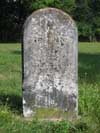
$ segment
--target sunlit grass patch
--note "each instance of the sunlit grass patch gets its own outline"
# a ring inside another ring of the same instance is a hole
[[[99,133],[100,131],[100,43],[79,43],[79,53],[78,66],[78,70],[79,76],[78,74],[79,94],[79,119],[73,124],[66,121],[56,122],[47,122],[43,121],[41,122],[36,119],[31,121],[27,121],[23,118],[22,111],[22,83],[21,56],[21,45],[19,44],[0,44],[0,133],[87,133]],[[39,110],[37,115],[41,115],[44,117],[44,113],[47,112],[47,116],[51,111],[52,113],[53,111],[56,116],[56,111],[51,110],[50,112],[47,111],[43,111],[42,110],[43,114]]]

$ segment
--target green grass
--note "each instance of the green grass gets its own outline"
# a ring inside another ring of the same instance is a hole
[[[35,119],[31,120],[33,121],[28,121],[23,118],[22,113],[22,98],[21,81],[22,83],[21,74],[21,46],[18,44],[0,44],[0,133],[100,133],[100,43],[80,43],[79,46],[79,76],[78,75],[79,83],[79,113],[80,119],[73,123],[71,123],[67,121],[55,122],[51,122],[39,121]]]

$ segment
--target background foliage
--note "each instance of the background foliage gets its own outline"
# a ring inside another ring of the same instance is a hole
[[[19,41],[21,37],[20,38],[22,31],[22,27],[25,20],[32,12],[38,9],[46,7],[55,7],[60,9],[70,14],[76,22],[78,26],[79,34],[79,40],[82,41],[100,41],[100,0],[0,0],[0,41]]]

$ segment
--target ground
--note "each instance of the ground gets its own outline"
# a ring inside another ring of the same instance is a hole
[[[36,120],[38,119],[33,119],[32,121],[26,120],[23,118],[22,113],[22,94],[21,85],[22,81],[21,74],[21,45],[19,44],[0,44],[0,133],[100,133],[100,43],[79,43],[79,51],[78,68],[78,72],[79,98],[79,119],[75,122],[72,123],[67,121],[55,122],[43,122]]]

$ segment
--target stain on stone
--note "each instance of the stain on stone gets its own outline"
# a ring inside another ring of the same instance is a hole
[[[75,94],[71,94],[73,95],[68,95],[67,100],[67,106],[69,112],[71,109],[71,111],[75,111],[76,105],[76,98]]]
[[[61,43],[61,46],[65,45],[63,44],[65,43]]]
[[[61,85],[61,82],[59,82],[58,85]]]
[[[59,51],[55,50],[55,54],[56,53]]]
[[[40,86],[43,87],[43,85],[44,84],[40,83]]]

